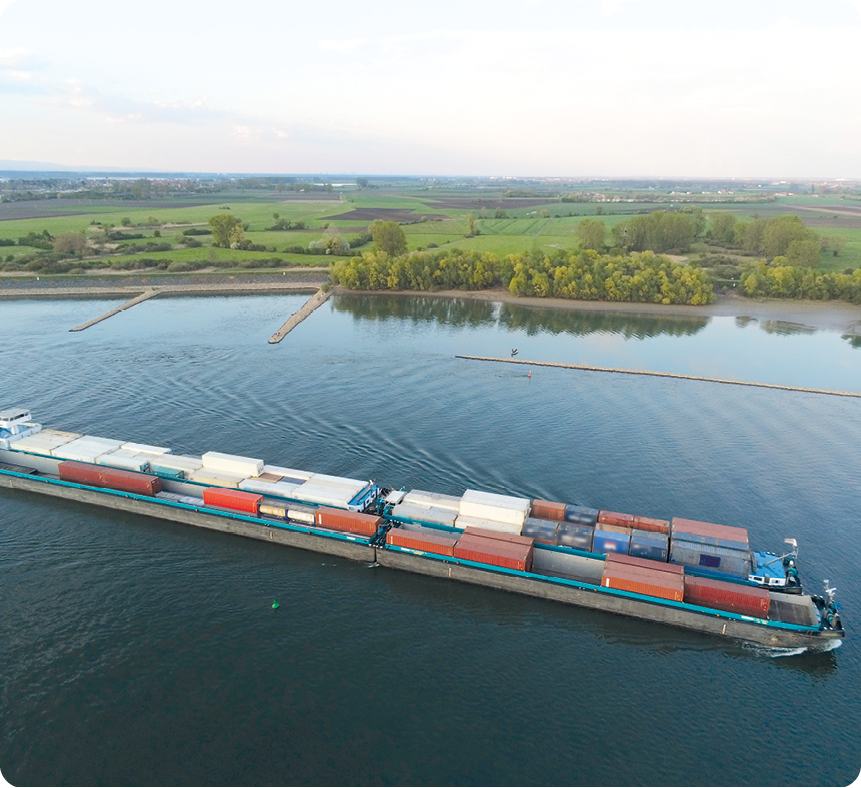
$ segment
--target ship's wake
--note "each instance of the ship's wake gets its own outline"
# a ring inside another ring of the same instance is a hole
[[[744,644],[745,648],[749,649],[764,657],[773,659],[798,656],[806,654],[826,653],[834,650],[842,645],[842,639],[830,640],[820,645],[806,647],[790,648],[771,647],[758,644]]]

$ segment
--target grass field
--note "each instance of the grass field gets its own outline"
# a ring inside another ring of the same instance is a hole
[[[39,218],[4,219],[0,210],[0,239],[18,239],[30,233],[84,231],[92,238],[100,236],[99,224],[111,223],[120,231],[123,218],[131,221],[129,232],[142,233],[145,238],[120,241],[120,247],[98,260],[100,265],[123,267],[143,258],[180,263],[211,263],[220,269],[229,264],[243,269],[255,262],[280,256],[288,265],[317,266],[332,263],[332,256],[286,253],[284,248],[296,245],[305,247],[323,237],[325,223],[337,227],[348,240],[363,232],[374,218],[400,221],[410,250],[438,247],[492,252],[500,256],[537,249],[578,249],[577,226],[584,217],[602,219],[610,243],[612,226],[632,216],[673,207],[669,203],[641,202],[566,203],[539,197],[520,199],[503,197],[503,190],[406,188],[397,193],[374,190],[308,195],[242,191],[214,194],[210,203],[189,204],[182,198],[157,200],[145,207],[66,200],[40,201],[32,212],[45,214]],[[830,251],[822,254],[820,267],[824,272],[861,268],[861,202],[829,196],[801,195],[756,203],[700,204],[707,215],[716,211],[730,211],[743,222],[792,212],[823,236],[840,236],[847,242],[836,258]],[[212,248],[210,235],[195,236],[204,246],[189,249],[177,243],[188,224],[206,228],[211,217],[223,213],[233,214],[249,226],[244,236],[253,244],[265,246],[266,252]],[[17,245],[0,247],[0,262],[13,268],[17,259],[39,252],[35,248]],[[148,242],[173,244],[171,251],[122,253],[125,243],[142,245]],[[687,258],[696,264],[702,254],[726,254],[700,240],[691,250]],[[275,221],[274,214],[293,223],[305,222],[306,230],[269,231]],[[474,216],[479,235],[467,239],[469,214]],[[497,207],[506,211],[507,218],[494,218]],[[372,249],[370,244],[355,250],[359,253]],[[59,216],[63,211],[75,211],[77,215]]]

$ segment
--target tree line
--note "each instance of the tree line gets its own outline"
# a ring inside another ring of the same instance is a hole
[[[589,250],[574,253],[562,250],[528,252],[509,255],[501,259],[493,253],[453,249],[442,252],[417,252],[393,256],[377,251],[337,262],[331,268],[332,279],[350,289],[363,290],[407,290],[430,291],[445,289],[478,290],[502,285],[515,295],[592,300],[699,304],[712,303],[716,296],[705,272],[688,265],[675,263],[665,257],[648,252],[619,255],[608,255]]]
[[[840,299],[861,305],[861,269],[839,273],[817,271],[809,267],[790,265],[769,265],[760,261],[746,266],[740,278],[740,285],[746,295],[756,297],[826,300]]]

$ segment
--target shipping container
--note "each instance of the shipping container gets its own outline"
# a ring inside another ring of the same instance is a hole
[[[601,510],[598,515],[598,523],[606,525],[621,526],[631,528],[634,526],[635,516],[633,515]]]
[[[308,480],[309,482],[323,486],[350,488],[348,489],[359,490],[364,489],[369,485],[368,481],[336,476],[315,473]]]
[[[668,538],[660,533],[644,531],[633,529],[629,546],[629,556],[657,561],[666,562],[669,556]]]
[[[599,513],[597,509],[569,504],[565,508],[565,521],[570,523],[595,527]]]
[[[471,527],[482,528],[512,534],[520,534],[522,529],[522,525],[514,524],[495,520],[463,515],[459,515],[455,521],[455,527],[459,529],[465,529]]]
[[[309,506],[293,503],[288,503],[287,516],[290,521],[312,525],[315,523],[315,515],[318,507]]]
[[[746,577],[750,574],[751,564],[751,557],[750,552],[688,542],[673,538],[671,542],[670,557],[671,562],[687,566],[702,568],[739,576]]]
[[[52,451],[61,446],[83,437],[81,434],[44,429],[36,433],[17,439],[9,439],[10,449],[45,456],[52,456]]]
[[[747,529],[743,528],[716,524],[673,517],[671,532],[673,536],[678,532],[697,535],[703,537],[710,537],[720,540],[739,543],[747,547],[749,542]]]
[[[533,547],[525,545],[504,542],[494,539],[488,539],[472,536],[462,536],[454,547],[454,557],[471,561],[523,571],[530,571],[532,560]]]
[[[161,490],[160,478],[151,475],[81,463],[73,461],[65,461],[58,464],[58,471],[60,479],[87,485],[103,487],[125,492],[148,496],[153,496]]]
[[[538,519],[561,522],[565,520],[565,504],[538,499],[532,501],[530,513],[531,517]]]
[[[619,533],[630,537],[632,533],[632,529],[629,527],[617,525],[599,523],[596,527],[597,527],[604,531],[614,533]]]
[[[276,465],[264,464],[262,472],[279,476],[283,479],[296,480],[300,482],[309,480],[314,474],[310,472]]]
[[[767,617],[770,605],[770,596],[767,590],[734,583],[687,575],[685,579],[685,602],[705,607],[715,608],[763,618]]]
[[[206,469],[238,476],[245,478],[258,475],[263,472],[264,464],[263,459],[258,459],[215,452],[207,452],[201,457],[202,467]]]
[[[179,502],[189,505],[194,506],[201,507],[205,505],[204,499],[199,497],[193,496],[182,496]]]
[[[454,548],[457,543],[457,539],[438,535],[434,535],[423,532],[410,531],[398,528],[390,530],[387,534],[387,544],[403,547],[424,552],[454,557]]]
[[[634,527],[639,530],[654,532],[668,535],[670,531],[670,521],[640,516],[635,516]]]
[[[283,481],[273,482],[263,481],[251,478],[240,481],[238,485],[239,489],[251,492],[257,492],[267,496],[292,497],[298,485],[282,482]]]
[[[282,520],[286,520],[288,508],[286,503],[266,498],[264,498],[259,502],[258,511],[261,516],[273,517]]]
[[[481,538],[497,540],[503,542],[521,545],[530,546],[534,544],[534,540],[532,538],[518,534],[507,533],[496,530],[473,526],[469,526],[464,531],[464,536],[473,536]]]
[[[163,475],[167,476],[170,471],[181,471],[183,476],[178,478],[188,477],[187,475],[198,470],[203,466],[199,457],[172,454],[160,456],[156,461],[151,462],[150,466],[153,471]]]
[[[262,495],[243,491],[218,487],[210,487],[203,490],[203,501],[208,506],[219,507],[250,514],[257,515],[259,504],[263,497]]]
[[[638,557],[616,553],[608,553],[604,562],[616,565],[633,566],[648,569],[654,571],[662,571],[679,576],[684,576],[684,568],[680,565],[664,563]]]
[[[594,531],[593,527],[568,523],[562,523],[557,530],[557,542],[559,546],[565,546],[589,552],[592,550]]]
[[[158,456],[171,453],[172,449],[164,447],[159,447],[143,444],[129,442],[121,444],[121,449],[136,454],[145,454]]]
[[[146,472],[149,468],[149,461],[155,455],[145,455],[122,449],[104,454],[98,457],[97,464],[133,471],[142,472]]]
[[[545,520],[529,517],[525,522],[521,532],[525,536],[533,538],[536,542],[545,544],[556,545],[558,542],[558,531],[559,523],[551,520]]]
[[[340,486],[325,486],[309,481],[295,488],[291,496],[297,499],[327,506],[346,508],[354,497],[360,492],[362,488],[351,488]]]
[[[594,532],[592,546],[592,551],[596,553],[607,553],[614,552],[627,555],[630,541],[630,537],[626,534],[611,532],[596,528]]]
[[[185,479],[185,473],[183,470],[165,467],[159,464],[151,463],[150,466],[150,470],[152,473],[161,477],[172,479]]]
[[[745,542],[734,541],[707,535],[678,531],[674,529],[672,533],[672,538],[682,541],[736,550],[748,550],[750,546]]]
[[[161,491],[155,494],[157,498],[174,502],[182,502],[182,498],[186,497],[180,494],[166,491]]]
[[[518,526],[518,531],[522,528],[531,504],[528,499],[474,490],[466,490],[460,501],[459,514],[463,516],[496,521]]]
[[[215,487],[221,487],[233,489],[238,489],[239,485],[244,479],[242,476],[208,468],[203,468],[192,472],[188,476],[189,480],[199,484]]]
[[[601,582],[602,586],[680,602],[684,600],[685,582],[684,576],[632,566],[606,562]]]
[[[460,501],[460,497],[420,490],[411,490],[404,495],[401,503],[422,507],[430,507],[443,509],[451,511],[456,514],[459,513]]]
[[[317,526],[333,530],[346,531],[367,536],[373,536],[383,521],[382,517],[326,507],[319,507],[315,515],[315,522]]]
[[[532,572],[553,576],[560,576],[596,585],[600,585],[604,562],[599,559],[589,558],[564,551],[543,549],[537,545],[533,551]]]
[[[455,523],[457,516],[456,512],[446,509],[438,507],[430,507],[426,508],[406,503],[402,503],[393,507],[390,513],[390,517],[401,519],[433,523],[450,527],[455,527]]]

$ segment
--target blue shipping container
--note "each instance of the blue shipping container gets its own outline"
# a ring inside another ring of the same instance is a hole
[[[637,536],[637,533],[644,533],[635,531],[631,538],[628,554],[634,557],[650,559],[663,562],[666,562],[668,558],[668,543],[667,539],[656,539],[648,537]]]
[[[150,464],[151,472],[156,475],[164,478],[175,479],[185,479],[184,473],[181,469],[170,468],[151,463]]]
[[[565,505],[565,522],[593,527],[596,525],[599,512],[597,509],[573,505]]]
[[[677,564],[714,570],[726,573],[745,577],[750,574],[751,564],[750,552],[711,545],[691,543],[673,537],[670,554],[670,561]]]
[[[611,532],[595,529],[594,531],[592,552],[599,553],[619,553],[624,555],[628,554],[630,539],[629,535],[615,532]]]
[[[542,520],[535,518],[527,518],[521,532],[523,536],[530,537],[544,543],[555,545],[557,544],[557,535],[558,523],[552,521]]]
[[[687,542],[724,548],[738,550],[749,550],[748,544],[714,537],[688,533],[681,531],[677,531],[674,529],[672,533],[672,538],[681,540]]]

